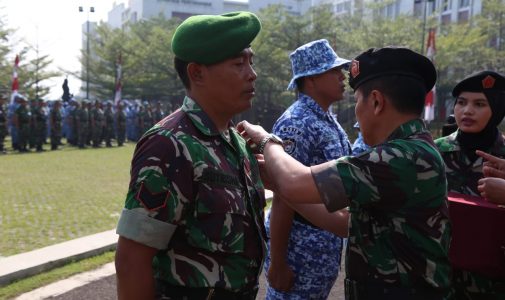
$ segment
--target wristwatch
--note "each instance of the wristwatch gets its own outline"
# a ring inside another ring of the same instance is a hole
[[[280,145],[283,145],[284,142],[283,141],[281,138],[274,134],[268,134],[267,136],[263,138],[259,144],[258,148],[258,152],[261,154],[263,154],[264,149],[267,143],[269,142],[273,142]]]

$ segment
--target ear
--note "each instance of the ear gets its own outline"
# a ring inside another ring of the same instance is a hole
[[[200,64],[194,63],[192,62],[187,65],[187,74],[191,84],[198,85],[203,85],[204,78],[204,74],[205,70],[204,71],[205,66]]]
[[[385,109],[386,101],[384,94],[377,90],[373,90],[371,93],[371,99],[370,99],[374,107],[374,114],[377,115],[381,114],[384,110]]]

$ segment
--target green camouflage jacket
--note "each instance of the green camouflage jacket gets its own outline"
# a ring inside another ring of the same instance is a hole
[[[181,108],[146,132],[136,146],[131,169],[131,179],[125,205],[118,224],[117,234],[160,250],[153,263],[155,277],[171,284],[192,287],[218,287],[234,290],[256,287],[264,256],[265,236],[263,209],[265,205],[264,189],[259,177],[258,163],[247,144],[232,126],[226,133],[219,133],[209,118],[194,101],[186,97]]]
[[[479,157],[472,163],[470,160],[461,149],[459,143],[456,138],[459,131],[457,131],[450,135],[437,139],[435,143],[442,155],[446,166],[446,172],[448,183],[448,187],[449,191],[456,192],[469,195],[480,196],[477,187],[479,178],[482,178],[482,171],[483,159]],[[498,135],[494,145],[487,152],[498,157],[505,158],[505,143],[502,136]]]
[[[482,171],[483,159],[479,157],[472,163],[462,150],[456,138],[458,130],[451,135],[437,139],[435,142],[445,162],[449,191],[470,195],[481,196],[477,188],[479,179],[483,177]],[[461,270],[455,270],[454,279],[454,283],[456,290],[456,295],[457,299],[470,299],[474,298],[494,300],[495,299],[505,299],[505,280],[493,279],[477,273]],[[505,142],[502,135],[499,133],[493,146],[485,152],[501,158],[505,158]]]
[[[412,120],[397,128],[386,141],[355,157],[343,157],[329,164],[326,170],[313,174],[322,197],[329,210],[335,207],[331,200],[339,197],[334,187],[341,185],[342,191],[350,201],[350,211],[351,215],[346,262],[346,273],[349,278],[361,282],[391,283],[409,287],[432,287],[436,290],[449,292],[451,268],[448,257],[451,229],[448,213],[447,188],[443,161],[434,144],[431,135],[421,120]]]

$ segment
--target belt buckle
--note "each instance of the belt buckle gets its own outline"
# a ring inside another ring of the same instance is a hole
[[[215,291],[215,288],[210,288],[208,294],[206,298],[206,300],[211,300]]]

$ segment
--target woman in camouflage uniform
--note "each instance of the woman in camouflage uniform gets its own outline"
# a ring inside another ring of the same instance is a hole
[[[476,150],[484,151],[501,158],[505,158],[505,143],[502,135],[497,127],[505,116],[505,78],[496,72],[488,71],[483,71],[466,78],[457,84],[451,94],[456,98],[454,106],[454,115],[459,129],[450,135],[436,140],[436,144],[440,151],[446,165],[446,171],[449,192],[455,192],[479,197],[478,182],[483,176],[482,169],[484,160],[476,154]],[[490,278],[485,275],[463,270],[455,269],[454,274],[454,284],[456,291],[456,299],[505,299],[505,280],[499,280]]]

